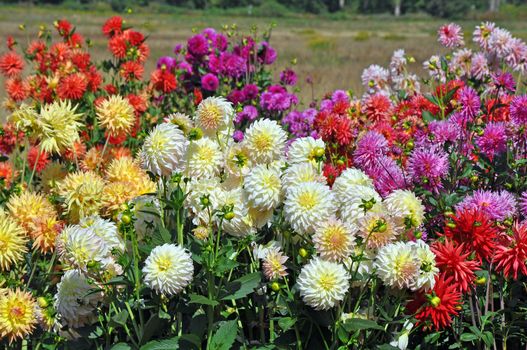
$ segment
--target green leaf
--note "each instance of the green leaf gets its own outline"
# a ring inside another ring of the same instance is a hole
[[[200,295],[195,294],[191,294],[189,303],[192,304],[192,303],[199,304],[214,306],[218,305],[219,303],[215,300],[208,299],[207,297]]]
[[[211,343],[209,349],[212,350],[227,350],[231,349],[232,345],[234,344],[235,338],[237,334],[238,329],[236,320],[230,320],[232,321],[227,321],[223,323],[211,339]]]
[[[425,97],[425,98],[433,104],[437,106],[439,106],[440,105],[439,100],[433,95],[427,94],[423,96]]]
[[[125,325],[129,315],[127,310],[123,310],[111,318],[111,324],[116,325],[124,326]]]
[[[423,110],[422,113],[422,118],[427,122],[431,122],[435,120],[435,118],[433,114],[427,110]]]
[[[396,350],[400,348],[393,346],[389,344],[383,344],[379,346],[378,345],[377,350]]]
[[[344,325],[345,329],[349,332],[357,330],[371,329],[380,330],[384,331],[384,328],[375,322],[376,321],[357,318],[353,318],[348,320],[344,323]]]
[[[128,344],[124,343],[120,342],[122,343],[117,343],[112,346],[111,350],[130,350],[132,349]]]
[[[233,300],[242,298],[252,293],[261,281],[261,272],[256,272],[244,276],[231,282],[226,284],[225,289],[222,294],[220,300]]]
[[[154,340],[149,342],[141,347],[140,350],[175,350],[179,349],[179,337],[175,337],[173,338],[161,340]]]
[[[478,338],[479,337],[472,333],[464,333],[460,335],[460,340],[464,342],[471,342],[478,339]]]
[[[288,317],[284,317],[279,319],[278,323],[280,327],[283,331],[286,331],[293,327],[296,322],[296,319],[294,318]]]
[[[484,342],[485,342],[486,346],[490,348],[493,344],[494,343],[494,339],[493,335],[490,331],[486,331],[482,333],[481,338]]]

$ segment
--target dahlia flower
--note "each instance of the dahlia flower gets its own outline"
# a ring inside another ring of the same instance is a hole
[[[512,217],[516,212],[516,207],[517,205],[516,200],[512,194],[504,190],[500,191],[477,190],[472,193],[473,194],[468,196],[460,203],[456,205],[456,210],[472,209],[481,211],[487,215],[492,220],[497,220],[501,221],[509,217]]]
[[[289,189],[293,188],[303,183],[310,182],[318,182],[324,184],[326,183],[326,179],[315,166],[311,163],[298,163],[289,166],[284,172],[282,178],[282,186],[285,191],[289,191]]]
[[[297,283],[301,296],[306,304],[312,307],[316,310],[327,310],[333,307],[339,302],[343,300],[348,290],[350,276],[342,264],[323,260],[319,258],[313,258],[309,263],[302,267]]]
[[[60,153],[66,149],[73,147],[75,142],[79,139],[78,131],[81,125],[78,120],[82,115],[75,113],[78,106],[72,106],[70,101],[57,101],[50,104],[43,105],[37,120],[34,132],[39,139],[42,150],[49,153]]]
[[[419,239],[415,242],[406,243],[411,246],[414,251],[414,255],[417,259],[419,268],[418,274],[415,285],[413,290],[420,290],[418,289],[428,290],[433,288],[435,284],[435,279],[439,272],[435,259],[436,259],[435,255],[432,251],[429,245],[427,245],[424,241]]]
[[[406,190],[395,190],[385,199],[384,204],[389,212],[396,221],[399,226],[418,227],[423,223],[424,217],[424,207],[420,199],[412,191]]]
[[[113,135],[125,134],[130,131],[135,121],[134,109],[128,100],[118,95],[112,95],[100,103],[96,108],[96,112],[100,125],[108,130]]]
[[[87,270],[87,264],[94,262],[100,262],[106,257],[108,252],[103,240],[101,237],[97,236],[93,230],[86,229],[76,225],[75,225],[65,227],[57,238],[56,247],[59,259],[64,263],[72,267],[85,271]]]
[[[334,197],[329,187],[317,182],[307,182],[290,189],[287,194],[284,206],[284,214],[286,219],[295,231],[301,234],[308,233],[314,233],[317,226],[321,218],[333,216],[336,212]]]
[[[434,191],[436,191],[442,187],[442,180],[447,174],[449,170],[449,159],[447,154],[443,150],[436,148],[421,148],[413,151],[408,161],[408,172],[415,182],[421,184],[427,189]]]
[[[244,187],[250,207],[266,210],[274,209],[276,207],[280,204],[282,195],[281,172],[279,167],[273,164],[267,165],[260,164],[253,168],[246,176],[244,180]]]
[[[358,220],[358,235],[363,238],[366,246],[370,249],[377,249],[382,247],[393,241],[400,234],[401,228],[400,226],[396,225],[392,218],[386,214],[384,207],[380,206],[374,211],[369,211]]]
[[[12,195],[6,205],[12,217],[25,229],[28,234],[31,234],[29,227],[32,221],[39,218],[52,218],[58,216],[53,206],[44,195],[28,191],[25,191],[19,194]]]
[[[82,218],[78,225],[83,228],[94,233],[98,237],[101,239],[104,246],[104,255],[108,255],[114,249],[124,252],[125,247],[121,237],[120,236],[116,224],[110,220],[104,219],[96,215]]]
[[[222,97],[210,97],[203,100],[199,105],[195,113],[195,118],[196,126],[202,128],[204,135],[212,137],[219,131],[230,126],[231,123],[234,116],[234,110],[231,103],[226,100]]]
[[[144,167],[153,173],[160,176],[168,176],[177,171],[181,172],[184,168],[185,159],[187,152],[188,142],[183,133],[178,127],[172,124],[164,123],[155,127],[146,138],[140,153],[140,158]]]
[[[476,277],[474,272],[480,269],[479,262],[468,259],[471,254],[471,250],[465,249],[465,244],[460,244],[456,245],[452,240],[447,239],[444,243],[436,241],[431,248],[436,257],[436,265],[444,276],[451,278],[457,289],[463,293],[467,292],[470,289],[474,282]]]
[[[247,202],[246,195],[242,188],[238,187],[230,190],[220,189],[216,192],[214,200],[215,200],[217,204],[216,208],[220,209],[228,207],[233,209],[232,210],[234,217],[230,219],[222,218],[222,227],[225,232],[236,237],[244,237],[255,232],[254,222],[247,206]],[[219,222],[219,217],[215,219]]]
[[[12,266],[23,260],[23,256],[27,251],[26,244],[28,240],[23,229],[14,219],[9,216],[4,211],[0,210],[0,245],[2,248],[0,251],[0,271],[9,271]]]
[[[0,289],[0,338],[8,339],[10,345],[14,342],[14,341],[24,339],[32,333],[38,321],[37,318],[37,304],[31,293],[18,289],[14,290],[10,289]]]
[[[163,244],[165,245],[155,247],[146,260],[143,269],[145,284],[152,289],[162,294],[169,296],[175,295],[179,293],[189,284],[193,277],[194,268],[191,256],[184,248],[174,244]]]
[[[288,259],[279,248],[271,248],[267,250],[265,255],[262,259],[262,267],[264,275],[268,280],[273,280],[278,279],[287,275],[287,269],[284,264]]]
[[[416,286],[417,280],[419,273],[419,263],[417,258],[414,254],[412,246],[403,242],[397,242],[383,246],[379,251],[376,259],[374,265],[376,269],[377,276],[389,287],[400,289],[414,289]]]
[[[354,230],[349,225],[334,217],[325,220],[317,227],[313,236],[313,243],[318,254],[325,260],[339,262],[349,257],[354,252],[355,241]]]
[[[493,260],[496,264],[496,271],[502,271],[505,277],[517,280],[519,276],[527,275],[527,267],[526,263],[527,257],[527,222],[520,223],[516,222],[512,228],[513,237],[511,237],[508,245],[498,245]]]
[[[352,186],[358,185],[373,188],[373,183],[372,179],[367,176],[363,171],[355,168],[346,168],[335,180],[332,189],[338,201],[343,202],[347,201],[349,194],[354,187]]]
[[[322,157],[325,153],[325,145],[322,139],[315,139],[311,137],[296,138],[290,145],[287,150],[287,155],[289,164],[294,164],[298,163],[311,162],[309,161],[316,163],[315,160],[318,157]]]
[[[57,184],[58,194],[65,199],[64,205],[72,221],[77,222],[81,217],[97,214],[102,205],[101,195],[102,195],[104,187],[104,181],[100,176],[93,172],[77,172],[68,174],[66,177]]]
[[[282,129],[276,121],[267,119],[261,119],[254,122],[246,131],[243,143],[247,146],[251,156],[251,160],[257,163],[268,163],[276,160],[280,160],[283,157],[287,136],[286,132]]]
[[[188,149],[188,153],[186,167],[187,176],[191,178],[212,178],[219,174],[221,166],[223,162],[223,154],[217,142],[208,137],[204,137],[198,140],[190,142]]]
[[[438,31],[438,41],[444,46],[448,48],[452,48],[459,47],[464,45],[463,36],[463,32],[461,26],[454,23],[450,23],[440,27]]]
[[[370,211],[380,211],[382,200],[379,194],[371,187],[359,185],[351,185],[347,187],[347,192],[341,192],[340,199],[337,200],[338,208],[341,218],[349,224],[354,225]]]

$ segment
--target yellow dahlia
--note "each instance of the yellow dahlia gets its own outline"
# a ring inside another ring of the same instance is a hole
[[[30,132],[35,128],[37,124],[38,114],[32,105],[30,106],[23,103],[20,107],[15,110],[9,117],[8,120],[15,125],[18,130],[26,132]]]
[[[51,104],[47,104],[42,107],[38,118],[36,127],[34,131],[35,135],[40,139],[40,143],[42,150],[49,153],[53,152],[60,153],[66,149],[73,147],[75,142],[79,139],[78,130],[81,125],[78,121],[82,114],[75,114],[77,106],[73,107],[70,101],[56,101]]]
[[[187,173],[190,178],[210,178],[219,174],[220,168],[223,162],[223,154],[217,142],[207,137],[204,137],[196,141],[191,142],[188,150]]]
[[[11,266],[23,260],[23,256],[27,251],[26,244],[28,240],[22,227],[12,218],[2,211],[0,211],[0,270],[5,271],[10,271]]]
[[[188,115],[181,113],[173,113],[164,118],[165,123],[170,123],[175,125],[180,129],[187,135],[192,128],[194,127],[194,123],[193,122]]]
[[[135,192],[135,186],[129,182],[121,181],[119,182],[113,182],[105,185],[102,193],[102,206],[106,215],[110,216],[114,213],[120,210],[120,206],[128,202],[140,194]]]
[[[412,191],[399,189],[394,191],[388,195],[384,202],[385,205],[388,211],[395,219],[398,225],[405,227],[418,227],[423,223],[424,217],[424,207],[421,202],[421,201]]]
[[[7,207],[11,215],[21,226],[25,228],[27,233],[31,233],[29,229],[32,221],[36,219],[47,218],[53,218],[57,216],[57,213],[51,203],[43,195],[28,191],[25,191],[20,194],[11,196],[7,204]]]
[[[78,172],[70,174],[64,179],[58,183],[58,192],[65,200],[65,206],[70,218],[73,222],[77,222],[80,218],[91,215],[97,214],[102,205],[102,195],[104,188],[104,181],[100,176],[93,172]]]
[[[305,303],[317,310],[327,310],[335,306],[338,302],[343,300],[348,290],[350,276],[342,264],[323,260],[317,257],[313,259],[301,269],[297,282],[300,293]]]
[[[0,338],[7,338],[10,344],[17,339],[23,339],[32,333],[38,321],[37,316],[37,305],[35,300],[29,292],[25,292],[18,289],[14,290],[8,289],[0,292]]]
[[[315,139],[310,136],[295,139],[288,148],[287,155],[289,163],[292,164],[309,162],[316,163],[316,159],[319,159],[324,156],[325,152],[325,145],[323,139]]]
[[[241,177],[245,175],[249,172],[252,165],[250,158],[250,154],[248,148],[242,143],[233,143],[229,148],[226,153],[225,166],[228,172],[236,177]]]
[[[298,163],[289,166],[284,172],[282,179],[283,188],[287,191],[292,188],[303,183],[310,182],[318,182],[324,184],[327,182],[325,177],[321,173],[312,163]]]
[[[201,128],[206,136],[212,136],[222,129],[223,129],[230,125],[234,114],[234,111],[231,103],[226,100],[222,97],[210,97],[203,100],[199,105],[195,113],[195,119],[197,126]]]
[[[96,108],[96,112],[100,125],[107,129],[112,135],[124,134],[130,131],[135,121],[134,109],[128,100],[118,95],[113,95],[106,99]]]
[[[331,261],[341,261],[351,256],[355,245],[355,240],[354,233],[350,226],[338,219],[332,217],[322,222],[316,229],[313,238],[315,249],[322,258]]]
[[[63,222],[59,221],[56,217],[44,217],[35,219],[30,223],[29,229],[30,237],[34,240],[33,244],[33,248],[37,249],[44,254],[49,253],[54,251],[56,239],[58,235],[61,231],[63,226]]]
[[[244,188],[251,207],[257,208],[263,210],[268,210],[276,208],[280,204],[282,197],[281,171],[279,167],[272,164],[268,165],[261,164],[252,169],[245,178],[244,183]]]
[[[251,160],[257,163],[268,163],[276,160],[280,160],[283,156],[287,138],[287,134],[276,121],[267,119],[261,119],[254,122],[246,131],[243,143],[247,146],[251,156]]]

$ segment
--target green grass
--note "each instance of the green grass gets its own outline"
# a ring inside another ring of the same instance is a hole
[[[308,104],[312,92],[305,83],[305,78],[309,76],[314,80],[315,97],[336,89],[352,89],[360,94],[363,90],[360,84],[360,75],[363,69],[371,64],[387,65],[394,50],[402,48],[417,60],[409,69],[421,74],[421,63],[433,54],[442,52],[434,37],[438,27],[447,21],[422,15],[417,15],[394,18],[388,15],[374,16],[361,16],[346,12],[341,13],[337,16],[327,14],[318,16],[295,13],[278,5],[264,1],[267,5],[262,8],[242,8],[226,10],[216,9],[201,11],[178,8],[156,3],[148,7],[134,7],[131,14],[123,14],[126,22],[147,34],[151,53],[147,66],[147,72],[154,68],[156,57],[171,54],[175,44],[184,42],[195,31],[208,27],[221,29],[223,25],[236,24],[240,31],[248,34],[253,29],[260,33],[268,29],[273,22],[277,25],[272,31],[271,44],[278,50],[278,60],[273,69],[276,75],[294,59],[298,62],[293,68],[299,73],[300,100]],[[0,5],[0,41],[5,42],[6,35],[13,35],[24,48],[30,38],[34,38],[41,23],[50,26],[57,18],[66,18],[77,26],[77,31],[93,41],[92,56],[98,58],[110,57],[100,29],[106,18],[115,14],[107,3],[100,3],[87,9],[75,2],[67,6]],[[498,25],[504,26],[520,37],[527,38],[527,28],[524,21],[508,18],[497,21]],[[480,20],[458,21],[469,34]],[[17,26],[22,23],[26,24],[26,32],[19,31]],[[0,100],[5,96],[2,90]]]

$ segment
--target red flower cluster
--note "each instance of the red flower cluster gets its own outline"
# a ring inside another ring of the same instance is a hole
[[[464,249],[465,245],[461,244],[456,246],[454,242],[448,239],[444,242],[436,241],[432,248],[433,253],[436,255],[436,265],[444,276],[452,279],[452,281],[458,290],[463,293],[467,292],[473,284],[476,277],[474,272],[480,269],[478,261],[470,260],[469,259],[471,252]]]
[[[527,259],[527,222],[517,223],[512,227],[512,237],[507,237],[507,242],[501,246],[501,244],[496,248],[496,252],[494,256],[494,261],[496,264],[496,271],[503,271],[504,276],[508,278],[518,279],[519,274],[523,275],[527,275],[527,267],[526,263]]]

